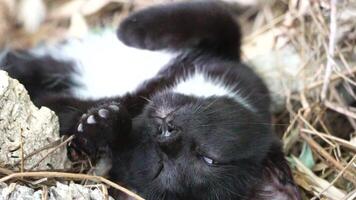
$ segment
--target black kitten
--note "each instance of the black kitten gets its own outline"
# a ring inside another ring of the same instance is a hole
[[[258,76],[249,68],[240,62],[240,30],[228,9],[223,5],[215,1],[196,1],[156,6],[134,13],[122,22],[117,32],[120,49],[114,54],[110,44],[117,42],[111,38],[104,49],[95,48],[90,50],[91,46],[71,41],[57,48],[43,48],[30,53],[9,53],[5,59],[6,69],[10,74],[24,83],[36,104],[48,106],[58,114],[61,127],[61,134],[75,134],[76,138],[69,148],[69,156],[74,160],[80,159],[82,151],[102,166],[102,161],[108,166],[110,178],[136,191],[146,199],[192,199],[300,199],[299,195],[278,141],[271,130],[270,121],[270,100],[267,88]],[[110,96],[105,98],[89,98],[82,91],[91,91],[101,96]],[[101,50],[105,56],[114,55],[114,63],[101,57]],[[106,89],[111,87],[118,96],[107,95]],[[118,71],[112,72],[104,68],[113,64]],[[141,83],[130,86],[137,79]],[[123,194],[113,194],[119,197]],[[82,53],[85,57],[79,58]],[[105,72],[104,76],[99,74]]]

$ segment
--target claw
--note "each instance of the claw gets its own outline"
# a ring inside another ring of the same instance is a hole
[[[83,132],[83,127],[82,123],[80,123],[77,128],[78,133],[79,132]]]
[[[81,118],[83,119],[87,117],[87,114],[86,113],[82,115]]]

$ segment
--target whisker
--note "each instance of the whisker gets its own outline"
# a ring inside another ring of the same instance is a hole
[[[73,106],[66,105],[68,106],[64,106],[70,110],[75,111],[79,111],[81,114],[83,111]]]
[[[215,104],[218,100],[218,98],[217,98],[205,107],[204,108],[202,111],[203,112],[208,109]]]
[[[139,97],[145,100],[150,103],[154,102],[153,101],[146,97],[142,96]]]
[[[194,109],[193,113],[199,113],[201,108],[203,107],[203,104],[198,104],[200,105],[196,106],[198,108]]]
[[[266,125],[281,126],[287,126],[290,124],[286,123],[245,123],[234,122],[230,123],[221,123],[218,125],[228,126],[232,126],[236,124],[240,124],[255,125],[264,125],[268,126]],[[205,124],[203,125],[199,125],[195,127],[207,127],[214,126],[216,125],[209,124]]]

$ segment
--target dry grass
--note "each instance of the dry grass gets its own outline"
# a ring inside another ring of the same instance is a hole
[[[254,8],[248,10],[239,16],[244,26],[250,29],[248,35],[245,39],[245,44],[259,37],[264,33],[271,30],[280,33],[275,36],[275,48],[282,48],[288,45],[292,46],[302,61],[297,76],[302,83],[303,87],[285,92],[286,100],[285,109],[274,116],[275,129],[284,142],[284,150],[292,166],[296,183],[301,187],[303,199],[342,199],[349,200],[356,199],[356,93],[356,57],[356,25],[354,20],[356,16],[356,2],[349,0],[272,0],[264,3],[258,9]],[[12,30],[14,34],[5,41],[0,41],[0,46],[15,48],[25,48],[44,40],[48,41],[57,40],[64,36],[82,34],[94,25],[103,24],[116,25],[121,18],[134,9],[158,2],[153,0],[141,0],[133,2],[126,0],[111,0],[103,1],[99,4],[84,4],[83,1],[68,0],[64,1],[51,1],[48,6],[47,18],[35,33],[29,33],[13,25],[15,20],[13,16],[5,16],[14,20],[1,24],[6,27],[7,31]],[[7,169],[0,169],[0,173],[7,175],[0,182],[9,179],[24,180],[28,181],[30,177],[59,177],[59,173],[55,172],[41,173],[15,173]],[[86,175],[60,174],[62,178],[89,180],[105,183],[117,189],[123,189],[103,178]],[[282,126],[276,124],[288,124]],[[48,35],[52,36],[49,40]]]
[[[281,135],[284,142],[284,149],[293,167],[295,180],[300,187],[303,194],[303,199],[356,199],[356,193],[356,153],[356,134],[355,83],[356,61],[354,56],[356,52],[355,45],[356,38],[351,35],[356,26],[350,15],[348,20],[342,17],[347,12],[356,12],[356,2],[331,0],[327,1],[288,0],[284,1],[275,1],[265,7],[257,16],[273,16],[272,19],[281,19],[277,25],[267,17],[263,17],[265,21],[265,28],[284,30],[280,37],[284,37],[286,45],[292,45],[303,62],[298,74],[300,81],[305,85],[301,89],[287,93],[286,109],[275,117],[276,124],[289,123],[289,127],[276,127],[277,132]],[[280,38],[276,37],[276,44]],[[257,28],[254,32],[261,30]]]

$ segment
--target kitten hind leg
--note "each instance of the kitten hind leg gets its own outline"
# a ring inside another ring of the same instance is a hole
[[[212,51],[219,54],[231,56],[235,58],[239,56],[240,46],[240,38],[241,36],[239,27],[226,7],[221,2],[211,1],[197,1],[193,2],[184,2],[166,5],[154,6],[135,13],[124,20],[120,25],[117,33],[120,40],[130,46],[144,49],[155,50],[165,49],[176,50],[196,48],[203,50]]]

